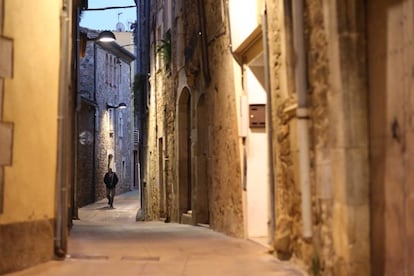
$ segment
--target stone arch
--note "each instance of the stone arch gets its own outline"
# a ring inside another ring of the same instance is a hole
[[[191,198],[192,192],[192,184],[191,149],[191,95],[190,90],[185,86],[181,91],[177,101],[178,123],[178,140],[178,168],[179,206],[180,221],[182,214],[185,214],[192,209],[192,202]]]
[[[203,92],[198,99],[196,113],[196,119],[197,139],[195,149],[195,177],[196,181],[195,186],[195,195],[197,199],[193,204],[195,210],[193,211],[195,223],[209,224],[209,200],[208,155],[208,113],[206,96]]]

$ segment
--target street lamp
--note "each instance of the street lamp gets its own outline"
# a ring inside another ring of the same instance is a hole
[[[109,31],[102,31],[95,37],[89,38],[87,34],[88,33],[81,32],[81,40],[85,41],[104,42],[111,42],[116,40],[116,38],[113,32]]]
[[[107,43],[112,42],[116,40],[116,38],[113,32],[109,31],[101,31],[96,37],[90,38],[89,38],[87,33],[83,32],[82,31],[79,35],[79,54],[80,58],[85,56],[86,46],[88,41],[99,42]]]
[[[113,108],[116,109],[120,108],[118,109],[124,109],[128,106],[124,103],[120,103],[116,106],[111,105],[107,103],[106,106],[107,109]]]
[[[93,40],[103,42],[111,42],[116,40],[116,38],[113,32],[109,31],[103,31],[98,34],[98,36]]]

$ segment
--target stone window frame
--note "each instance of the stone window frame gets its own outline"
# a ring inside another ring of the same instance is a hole
[[[119,80],[118,78],[118,87],[120,87],[121,88],[123,83],[122,78],[122,65],[120,60],[118,57],[118,66],[119,64],[118,70],[119,68],[118,73]]]
[[[121,165],[121,175],[122,179],[126,179],[126,159],[123,155]]]
[[[123,138],[124,136],[124,123],[123,114],[121,110],[118,114],[118,136],[119,138]]]
[[[113,135],[114,131],[114,109],[112,108],[108,108],[107,112],[108,118],[107,116],[108,122],[107,120],[108,125],[108,129],[109,135]]]
[[[112,86],[115,87],[116,87],[117,82],[116,65],[116,58],[114,55],[111,60],[112,60]]]
[[[108,71],[109,65],[109,55],[110,54],[106,53],[105,58],[105,83],[108,84],[109,84],[109,69]]]

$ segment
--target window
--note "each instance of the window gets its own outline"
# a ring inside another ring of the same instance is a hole
[[[125,166],[126,162],[125,161],[125,157],[123,157],[122,160],[122,170],[121,174],[123,179],[127,178],[126,177],[126,170]]]
[[[122,112],[119,112],[118,125],[118,135],[119,137],[123,137],[124,135],[124,125],[123,116]]]
[[[116,83],[117,85],[116,80],[117,79],[116,72],[116,59],[117,58],[113,57],[112,75],[112,81],[113,87],[116,87]]]
[[[120,88],[123,82],[122,81],[122,76],[121,72],[122,72],[121,62],[119,60],[119,71],[118,69],[119,73],[118,72],[119,80],[119,86]]]
[[[105,59],[105,81],[107,85],[109,82],[109,56],[110,55],[106,54]]]
[[[113,108],[109,108],[108,111],[108,130],[110,135],[113,134],[114,130],[113,131],[114,117],[114,112]]]
[[[111,87],[112,83],[111,84],[112,77],[112,58],[113,57],[109,56],[109,60],[108,73],[108,83]]]

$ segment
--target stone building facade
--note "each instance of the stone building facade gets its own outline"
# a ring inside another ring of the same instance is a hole
[[[86,40],[85,51],[81,48],[79,80],[79,103],[77,117],[77,125],[79,136],[79,142],[77,146],[77,181],[76,190],[78,207],[88,204],[105,197],[105,186],[103,182],[103,177],[109,166],[116,172],[120,180],[116,193],[122,193],[134,189],[133,153],[134,149],[132,137],[132,129],[133,125],[131,111],[133,106],[131,94],[131,63],[135,58],[131,53],[114,42],[110,43],[103,43]],[[81,37],[94,38],[99,34],[95,31],[81,28]],[[126,108],[117,108],[121,102],[126,104]]]
[[[413,158],[408,141],[411,136],[411,116],[414,110],[410,95],[411,86],[413,1],[301,1],[265,0],[252,1],[222,0],[159,0],[145,3],[150,4],[149,39],[144,41],[150,45],[146,124],[148,139],[142,148],[144,152],[145,212],[147,219],[164,219],[183,223],[206,224],[216,231],[267,243],[279,258],[301,260],[311,273],[326,275],[408,275],[414,271],[409,261],[413,255],[411,230],[412,218],[407,215],[411,209],[412,179],[409,168]]]

